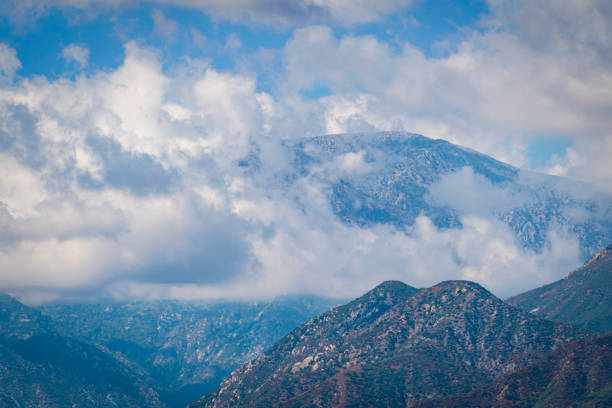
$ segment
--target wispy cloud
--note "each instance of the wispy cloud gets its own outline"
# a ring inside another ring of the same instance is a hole
[[[16,50],[10,47],[4,43],[0,43],[0,85],[6,85],[7,83],[11,83],[16,73],[21,67],[21,63],[17,57]]]
[[[289,28],[296,25],[302,25],[316,23],[336,23],[348,26],[379,21],[386,16],[414,4],[414,0],[381,0],[374,2],[363,0],[332,0],[328,1],[314,0],[296,1],[273,0],[156,0],[151,3],[166,6],[170,5],[196,9],[210,14],[217,18],[242,23],[249,22],[270,25],[278,27]],[[91,12],[98,10],[106,10],[111,7],[129,7],[136,6],[141,2],[137,0],[87,0],[83,1],[71,0],[52,0],[47,2],[10,0],[0,7],[0,12],[18,21],[37,18],[54,9],[71,8]]]
[[[159,35],[170,41],[174,41],[177,30],[177,22],[171,19],[165,17],[163,13],[159,9],[155,9],[152,13],[152,17],[154,22],[154,31]]]
[[[74,62],[78,64],[80,68],[84,68],[88,64],[89,58],[89,49],[85,47],[74,44],[71,44],[62,50],[62,56],[66,61],[70,62]]]

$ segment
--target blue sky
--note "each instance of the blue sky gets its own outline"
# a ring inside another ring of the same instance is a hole
[[[390,130],[413,132],[473,149],[517,167],[569,178],[593,186],[570,191],[599,204],[612,192],[612,30],[612,8],[607,0],[536,1],[364,0],[149,0],[8,0],[0,5],[0,218],[10,233],[0,243],[1,287],[25,291],[38,302],[97,287],[116,298],[158,296],[182,298],[267,296],[301,289],[331,293],[346,286],[344,295],[357,294],[375,281],[348,270],[366,265],[413,265],[416,271],[430,268],[402,252],[402,245],[411,245],[423,253],[491,244],[515,274],[495,275],[481,251],[467,253],[460,263],[435,275],[442,278],[471,278],[500,287],[517,289],[555,275],[559,264],[577,262],[576,238],[551,229],[545,252],[525,252],[481,197],[506,197],[466,171],[453,178],[471,187],[476,198],[468,207],[481,207],[454,232],[439,231],[425,219],[411,233],[384,228],[362,229],[343,226],[320,199],[326,195],[314,177],[294,186],[300,201],[274,190],[272,180],[287,170],[288,160],[280,146],[282,140],[326,134]],[[363,157],[357,154],[332,165],[363,171]],[[330,260],[311,276],[305,272],[312,261]],[[258,163],[258,177],[246,173],[242,162]],[[426,284],[428,278],[413,272],[405,277]],[[582,217],[574,209],[567,217]],[[591,188],[604,195],[589,196]],[[331,275],[328,287],[319,287]]]
[[[242,59],[262,49],[281,49],[291,36],[293,28],[299,25],[275,27],[263,23],[233,22],[211,16],[202,11],[191,8],[144,2],[137,5],[114,8],[104,13],[89,14],[77,8],[50,8],[35,20],[19,21],[4,14],[0,28],[0,36],[15,49],[22,64],[19,74],[26,77],[41,75],[51,78],[74,75],[75,71],[70,62],[61,57],[62,49],[71,44],[77,44],[90,49],[89,65],[86,71],[90,73],[100,69],[107,70],[117,68],[124,59],[123,44],[129,40],[136,40],[144,46],[154,47],[162,52],[163,60],[170,62],[185,56],[210,59],[213,66],[218,69],[229,69],[234,67],[238,59]],[[417,2],[414,6],[400,8],[383,20],[352,26],[330,24],[336,36],[353,35],[370,35],[394,47],[407,41],[421,50],[427,55],[434,56],[445,55],[472,30],[479,29],[478,23],[488,10],[485,1],[465,1],[435,0]],[[155,28],[154,13],[159,13],[166,19],[175,23],[176,27],[172,34],[162,33]],[[229,36],[235,36],[241,43],[239,52],[228,52],[226,46]],[[207,39],[203,44],[194,34],[194,29]]]
[[[307,17],[275,25],[253,19],[236,19],[226,16],[211,15],[206,9],[190,7],[187,3],[178,5],[153,2],[129,2],[124,6],[89,10],[85,7],[63,6],[50,6],[36,12],[26,9],[22,14],[35,14],[39,17],[26,19],[7,12],[1,17],[0,38],[16,51],[21,66],[16,75],[23,78],[42,76],[52,80],[93,74],[97,71],[111,71],[120,66],[125,58],[124,45],[129,41],[135,41],[141,46],[156,49],[165,67],[170,68],[178,61],[185,58],[206,59],[214,69],[233,71],[246,68],[256,76],[256,89],[274,95],[278,90],[276,80],[283,65],[277,55],[291,38],[294,29],[314,23],[323,23],[330,27],[336,37],[355,36],[372,36],[395,52],[400,53],[403,46],[408,43],[432,59],[443,58],[456,51],[456,47],[472,35],[486,31],[484,22],[491,14],[486,1],[470,0],[463,1],[433,0],[411,2],[395,7],[381,19],[357,24],[323,18],[311,20]],[[536,168],[545,167],[565,156],[566,148],[572,146],[572,140],[563,135],[548,134],[543,136],[531,134],[538,138],[523,145],[524,159],[519,164]],[[310,85],[299,89],[300,97],[312,99],[333,95],[333,91],[325,81],[316,79]],[[62,50],[72,44],[88,50],[88,59],[85,65],[63,56]],[[274,56],[266,59],[257,57],[265,50]]]

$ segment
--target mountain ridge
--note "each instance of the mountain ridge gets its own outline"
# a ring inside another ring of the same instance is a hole
[[[595,254],[580,267],[569,273],[562,279],[543,286],[509,298],[506,302],[541,317],[556,321],[573,324],[602,333],[612,331],[612,243]]]
[[[508,372],[532,362],[539,356],[572,340],[591,337],[590,332],[543,320],[507,305],[478,284],[467,281],[446,281],[432,287],[407,291],[405,298],[398,297],[384,304],[389,298],[384,290],[387,285],[380,285],[354,301],[325,313],[297,328],[256,359],[233,372],[216,391],[206,396],[191,407],[288,406],[395,406],[404,405],[409,401],[468,391],[491,380],[499,372]],[[370,314],[357,312],[372,309]]]

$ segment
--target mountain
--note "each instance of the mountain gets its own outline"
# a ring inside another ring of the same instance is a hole
[[[410,401],[468,392],[486,384],[496,376],[525,366],[544,354],[568,342],[591,337],[591,333],[585,330],[544,320],[508,305],[477,284],[465,281],[447,281],[426,289],[417,290],[399,282],[386,282],[355,301],[325,313],[294,330],[259,357],[233,372],[216,391],[204,397],[191,407],[225,407],[258,406],[279,407],[404,406]]]
[[[54,331],[52,320],[35,310],[24,305],[7,295],[0,295],[0,407],[57,407],[76,406],[109,407],[163,407],[158,395],[142,378],[142,373],[136,372],[101,349],[72,338],[63,336]]]
[[[612,333],[598,338],[575,342],[563,346],[529,366],[498,379],[485,388],[468,394],[417,402],[408,406],[411,408],[503,408],[526,407],[548,408],[565,407],[601,408],[612,406]]]
[[[258,355],[300,324],[319,314],[339,304],[338,300],[309,296],[285,296],[272,301],[258,302],[231,302],[211,304],[196,302],[168,301],[58,305],[42,307],[43,312],[52,318],[56,327],[62,334],[74,336],[85,342],[97,345],[113,353],[116,357],[137,367],[151,379],[151,384],[160,394],[162,401],[170,407],[181,407],[216,388],[230,372]]]
[[[563,279],[516,296],[506,299],[508,303],[543,318],[565,323],[569,323],[603,333],[612,332],[612,243],[596,254],[580,268],[570,273]]]
[[[490,185],[497,196],[479,203],[492,208],[486,210],[513,229],[518,241],[526,247],[539,250],[544,246],[551,228],[566,230],[578,236],[585,259],[607,243],[612,235],[612,197],[602,193],[584,193],[592,190],[590,186],[560,178],[521,170],[469,149],[463,148],[443,140],[435,140],[420,135],[402,132],[377,132],[358,134],[341,134],[288,140],[283,143],[293,158],[293,173],[287,177],[288,184],[302,177],[313,177],[326,186],[333,212],[345,222],[358,225],[391,224],[402,228],[412,225],[419,214],[429,216],[438,228],[455,228],[461,226],[462,209],[450,203],[439,202],[432,198],[431,188],[444,177],[470,167],[475,175]]]
[[[23,339],[24,340],[37,334],[42,334],[47,333],[53,330],[53,323],[51,319],[38,311],[21,303],[16,299],[6,294],[0,293],[0,321],[3,323],[0,326],[0,338],[4,339],[9,338]]]

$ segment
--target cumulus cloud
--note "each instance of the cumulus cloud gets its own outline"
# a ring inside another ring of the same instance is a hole
[[[358,131],[372,129],[403,129],[445,139],[466,146],[477,146],[479,150],[518,166],[530,164],[525,155],[530,140],[546,135],[555,135],[574,141],[568,155],[551,164],[551,172],[584,179],[597,175],[600,187],[609,189],[612,169],[602,158],[611,154],[609,143],[612,124],[607,113],[612,107],[612,81],[609,51],[611,10],[604,2],[569,2],[570,6],[562,6],[555,2],[516,4],[512,2],[492,2],[492,17],[483,21],[484,30],[472,32],[445,56],[433,58],[405,42],[399,52],[375,37],[348,35],[337,37],[330,28],[321,25],[296,30],[283,51],[286,68],[279,92],[291,95],[301,88],[308,89],[315,83],[324,83],[333,93],[317,102],[304,101],[297,114],[323,116],[326,132]],[[534,33],[542,31],[541,27],[547,27],[544,39]]]
[[[82,68],[88,65],[89,57],[89,49],[85,47],[74,44],[70,44],[70,45],[62,49],[62,56],[66,61],[70,62],[74,62],[78,64]]]
[[[279,55],[282,63],[271,93],[259,91],[257,74],[245,70],[225,71],[213,69],[206,62],[183,59],[166,71],[154,50],[127,42],[124,62],[115,69],[73,79],[48,80],[42,77],[11,84],[20,65],[12,48],[0,45],[0,71],[11,85],[0,90],[0,225],[6,233],[0,240],[0,287],[30,292],[30,298],[51,299],[62,293],[99,290],[117,297],[250,298],[308,291],[343,297],[355,296],[385,279],[399,279],[416,286],[427,286],[444,279],[472,279],[503,297],[561,277],[580,262],[580,249],[575,236],[551,227],[541,252],[522,247],[508,226],[494,216],[523,200],[467,169],[443,177],[430,188],[429,200],[456,208],[463,227],[440,230],[424,215],[406,230],[383,225],[362,227],[343,224],[329,207],[327,178],[369,174],[385,161],[365,150],[344,154],[304,175],[288,177],[290,159],[279,140],[316,134],[379,129],[404,129],[474,147],[519,165],[525,163],[523,152],[529,138],[544,133],[562,134],[575,140],[565,157],[559,159],[549,171],[605,183],[612,179],[609,111],[612,105],[606,26],[572,27],[568,37],[559,27],[574,23],[566,18],[571,12],[588,19],[608,15],[607,6],[597,1],[591,9],[558,7],[546,2],[559,17],[549,21],[536,13],[527,15],[503,2],[490,2],[494,13],[481,32],[473,32],[445,56],[434,59],[407,43],[398,50],[369,35],[336,35],[331,28],[319,25],[296,29]],[[397,1],[375,2],[198,2],[171,0],[158,2],[198,7],[221,18],[289,24],[335,21],[348,25],[374,21],[411,3]],[[119,1],[26,3],[42,13],[50,6],[115,6]],[[160,12],[152,13],[159,33],[172,37],[178,28]],[[299,91],[322,82],[332,93],[315,100],[301,98]],[[556,36],[541,40],[530,32],[545,21]]]
[[[248,150],[248,138],[242,139],[241,132],[251,132],[244,120],[256,120],[259,103],[250,80],[219,74],[209,70],[200,73],[197,84],[188,95],[181,96],[192,80],[166,78],[152,53],[128,43],[125,62],[115,71],[69,81],[26,83],[12,91],[4,90],[0,98],[2,118],[2,162],[0,170],[5,176],[0,191],[4,235],[0,252],[1,286],[17,288],[27,286],[63,288],[85,287],[131,276],[145,281],[208,282],[227,279],[241,273],[242,264],[249,256],[244,234],[249,230],[248,223],[233,215],[228,207],[219,204],[227,193],[227,185],[239,180],[224,179],[215,161],[229,162]],[[193,115],[175,113],[189,110],[175,102],[179,99],[193,110]],[[214,99],[225,100],[221,105],[212,103]],[[223,145],[222,135],[226,137],[227,146]],[[175,80],[177,87],[169,86]]]

